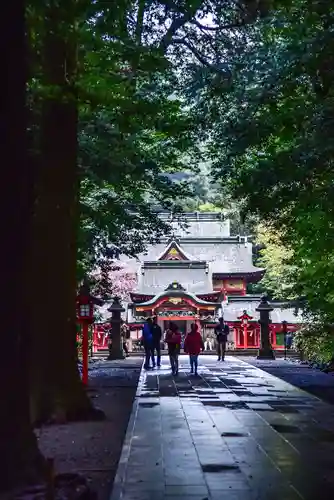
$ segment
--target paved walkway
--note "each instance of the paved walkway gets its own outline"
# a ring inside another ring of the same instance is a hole
[[[317,369],[311,367],[307,364],[300,363],[292,360],[285,360],[281,358],[272,361],[258,360],[254,357],[246,357],[242,356],[240,359],[275,376],[320,398],[327,402],[334,404],[334,373],[326,374]]]
[[[142,374],[119,465],[111,500],[251,500],[334,499],[334,408],[312,396],[271,375],[236,358],[230,357],[223,363],[217,363],[214,357],[201,357],[200,378],[190,377],[187,356],[181,356],[181,369],[178,377],[172,377],[165,356],[162,369]]]

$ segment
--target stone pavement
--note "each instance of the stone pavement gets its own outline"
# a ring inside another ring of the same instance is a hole
[[[179,377],[172,377],[166,356],[161,369],[142,374],[114,484],[111,500],[251,500],[334,499],[334,407],[267,373],[236,358],[230,357],[223,363],[217,363],[215,357],[201,357],[198,379],[189,375],[189,364],[186,356],[182,356]]]
[[[290,359],[285,360],[281,358],[274,360],[258,360],[254,357],[247,357],[241,356],[240,359],[277,377],[286,381],[295,386],[308,392],[329,403],[334,404],[334,373],[326,374],[317,369],[312,367],[306,363],[300,363],[299,361]]]

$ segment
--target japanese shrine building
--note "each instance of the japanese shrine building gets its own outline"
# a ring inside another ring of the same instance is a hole
[[[258,314],[255,310],[260,301],[260,295],[247,295],[247,283],[257,283],[263,277],[265,270],[254,266],[252,258],[252,245],[251,238],[244,236],[230,236],[230,222],[220,213],[187,213],[186,217],[187,227],[183,228],[178,222],[173,223],[174,230],[173,237],[164,240],[148,249],[147,253],[140,256],[136,264],[138,283],[136,291],[131,294],[132,303],[128,307],[128,323],[132,331],[140,335],[143,323],[148,316],[156,315],[164,332],[169,321],[177,322],[181,331],[185,334],[189,329],[191,322],[198,321],[204,337],[211,332],[219,316],[223,315],[231,330],[229,342],[231,348],[257,348],[259,344],[259,335]],[[301,319],[295,316],[292,309],[286,309],[282,303],[273,303],[271,332],[273,347],[279,347],[284,343],[279,337],[282,319],[288,321],[288,330],[295,331]],[[170,217],[169,214],[161,214],[162,218]]]

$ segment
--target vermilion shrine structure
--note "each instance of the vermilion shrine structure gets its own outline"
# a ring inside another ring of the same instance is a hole
[[[127,322],[132,332],[132,338],[140,338],[143,324],[147,317],[156,315],[164,332],[169,321],[177,322],[182,333],[188,331],[191,323],[196,321],[200,326],[203,337],[212,332],[218,317],[223,315],[230,328],[229,348],[237,349],[260,348],[260,331],[256,309],[261,299],[261,295],[252,295],[247,293],[248,284],[260,281],[266,270],[253,265],[253,246],[250,236],[230,236],[230,223],[221,213],[187,213],[186,217],[187,227],[183,228],[178,222],[173,223],[174,232],[172,237],[148,248],[147,253],[130,262],[138,277],[138,287],[131,295],[132,302],[128,305]],[[273,348],[283,348],[284,343],[281,323],[284,319],[288,323],[287,331],[295,331],[301,321],[294,313],[293,309],[287,309],[283,302],[270,302],[274,309],[271,315],[271,341]],[[169,218],[170,214],[161,214],[161,218]]]

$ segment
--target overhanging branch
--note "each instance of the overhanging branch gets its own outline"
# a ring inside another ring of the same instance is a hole
[[[173,43],[181,45],[183,45],[188,48],[200,63],[214,71],[218,73],[226,75],[226,70],[224,70],[216,65],[211,63],[206,59],[204,55],[199,52],[191,43],[184,39],[173,39]]]
[[[179,17],[173,20],[169,28],[166,33],[163,37],[160,43],[160,49],[166,50],[173,40],[174,35],[176,34],[178,30],[195,17],[197,11],[201,6],[203,0],[197,0],[192,7],[189,7],[189,10]]]

